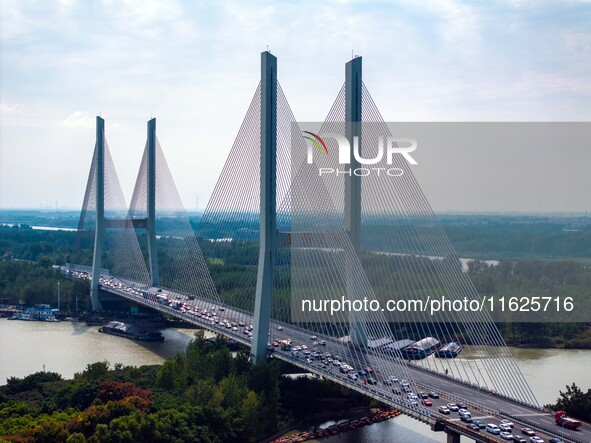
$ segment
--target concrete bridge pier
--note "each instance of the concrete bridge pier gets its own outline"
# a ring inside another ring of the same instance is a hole
[[[448,429],[445,430],[445,431],[447,435],[447,443],[460,443],[460,435],[458,432]]]

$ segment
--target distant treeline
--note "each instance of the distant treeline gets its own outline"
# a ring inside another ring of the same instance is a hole
[[[591,258],[591,221],[586,224],[582,224],[572,227],[567,224],[541,223],[519,224],[500,224],[502,223],[463,226],[459,225],[443,225],[447,234],[458,253],[466,256],[484,258]]]
[[[58,280],[59,282],[60,308],[64,311],[74,311],[77,305],[79,311],[85,311],[88,307],[89,285],[87,281],[64,279],[59,272],[52,269],[50,264],[45,262],[32,262],[21,260],[5,260],[0,260],[0,301],[12,304],[17,304],[21,301],[28,306],[43,303],[50,304],[55,308],[58,304]]]
[[[486,259],[521,258],[544,258],[587,259],[591,258],[591,219],[584,216],[573,217],[559,216],[550,217],[514,215],[438,215],[440,226],[450,240],[459,256]],[[258,214],[234,214],[230,212],[222,213],[207,213],[202,220],[202,214],[192,214],[189,219],[191,225],[201,236],[209,238],[230,238],[248,240],[256,240],[258,236]],[[413,229],[425,221],[400,219],[394,222],[376,218],[363,225],[371,228],[363,230],[362,241],[366,248],[406,252],[413,236],[421,242],[421,229]],[[0,210],[0,223],[11,223],[46,226],[77,227],[79,214],[73,211],[69,212],[17,211]],[[157,220],[157,231],[163,233],[176,227],[175,219],[171,217],[162,217]],[[289,223],[289,217],[282,215],[278,221],[279,225]]]
[[[93,238],[91,232],[81,236],[74,232],[33,230],[25,227],[0,228],[0,297],[8,297],[14,302],[22,298],[26,304],[43,303],[56,304],[58,274],[50,271],[51,264],[64,264],[71,261],[81,264],[91,265]],[[591,297],[591,266],[569,261],[501,260],[499,266],[489,266],[479,260],[469,263],[469,275],[480,294],[487,295],[500,295],[525,297],[551,295]],[[225,302],[252,311],[255,290],[258,252],[257,244],[248,240],[214,241],[200,239],[200,246],[221,299]],[[406,296],[421,297],[428,292],[434,294],[442,290],[437,285],[438,280],[434,267],[428,265],[430,258],[363,254],[362,259],[376,294],[390,296],[392,291]],[[533,346],[591,348],[591,330],[588,324],[574,323],[502,323],[499,327],[506,341],[512,344]],[[178,273],[176,282],[174,269],[185,259],[177,253],[183,240],[173,237],[162,237],[158,242],[160,271],[163,286],[179,288],[180,283],[190,287],[191,281],[178,281],[178,275],[191,279],[191,273]],[[287,260],[284,265],[278,269],[276,278],[281,279],[285,290],[276,292],[274,310],[288,317],[290,308],[289,289],[290,272]],[[71,307],[77,294],[81,308],[87,306],[87,287],[84,283],[62,280],[62,307]],[[392,329],[399,335],[417,339],[403,324],[393,324]],[[113,252],[107,248],[103,259],[104,267],[110,268],[114,263]],[[391,274],[394,287],[383,287],[380,283],[383,273]],[[145,237],[140,233],[139,244],[145,246]],[[29,260],[34,263],[14,261]],[[440,336],[435,329],[432,334]],[[520,231],[523,225],[517,225]]]
[[[498,266],[489,266],[483,262],[477,260],[469,264],[469,275],[479,293],[485,295],[495,294],[499,296],[511,297],[558,296],[563,298],[569,296],[587,300],[591,299],[591,266],[568,261],[543,261],[525,260],[517,261],[501,260]],[[502,323],[498,325],[506,341],[510,344],[546,347],[591,348],[591,332],[590,323]]]

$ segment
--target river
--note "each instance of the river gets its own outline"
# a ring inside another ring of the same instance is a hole
[[[166,341],[159,343],[136,342],[118,337],[98,333],[98,327],[89,327],[82,323],[52,323],[0,320],[0,384],[4,384],[7,377],[15,376],[21,377],[40,370],[55,371],[67,378],[72,378],[76,372],[82,371],[88,363],[107,360],[112,364],[137,365],[161,364],[164,359],[184,350],[194,333],[193,329],[169,329],[162,331]],[[566,385],[574,382],[585,390],[591,387],[591,350],[535,349],[510,348],[532,390],[541,404],[555,401],[559,390],[564,390]],[[427,426],[404,416],[393,419],[322,440],[327,443],[364,443],[411,442],[422,443],[445,442],[445,433],[432,433]]]

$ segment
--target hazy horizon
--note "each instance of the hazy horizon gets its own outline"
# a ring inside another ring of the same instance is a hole
[[[185,208],[204,210],[260,79],[260,53],[268,48],[278,57],[278,79],[298,121],[323,121],[344,81],[344,65],[355,53],[363,56],[363,79],[385,120],[403,122],[495,122],[591,122],[591,3],[580,0],[540,2],[508,0],[482,4],[455,0],[416,3],[400,0],[392,3],[340,2],[224,2],[206,4],[177,0],[162,3],[149,1],[105,2],[16,2],[0,1],[0,208],[80,208],[82,203],[95,141],[94,117],[101,114],[106,120],[106,135],[125,198],[129,201],[145,144],[147,119],[157,117],[157,134]],[[499,172],[503,159],[480,147],[461,155],[461,160],[444,159],[437,151],[417,151],[422,158],[415,173],[434,212],[583,212],[591,209],[591,175],[585,166],[591,164],[591,149],[572,152],[566,158],[558,153],[566,147],[558,145],[557,152],[537,157],[529,148],[516,153],[516,164]],[[480,182],[458,194],[458,183]],[[452,175],[445,168],[455,166]]]

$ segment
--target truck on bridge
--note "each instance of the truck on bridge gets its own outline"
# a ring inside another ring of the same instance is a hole
[[[575,419],[568,417],[566,411],[557,411],[555,414],[555,418],[556,424],[565,428],[570,429],[576,429],[581,426],[581,422]]]

